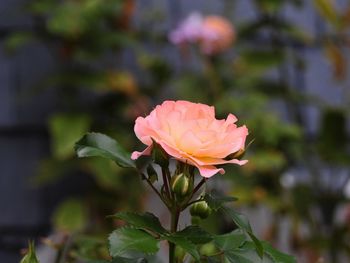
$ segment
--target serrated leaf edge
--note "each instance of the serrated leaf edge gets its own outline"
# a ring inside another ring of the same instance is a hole
[[[111,256],[113,257],[110,252],[111,248],[110,243],[110,239],[111,235],[117,231],[122,231],[126,229],[129,229],[142,230],[147,234],[154,238],[154,239],[158,241],[160,240],[159,239],[153,236],[149,233],[148,232],[143,230],[143,229],[136,228],[131,226],[123,226],[125,227],[121,227],[111,232],[108,236],[108,248],[110,255]],[[156,252],[152,253],[142,252],[144,254],[149,255],[153,255],[157,253],[160,247],[159,246],[159,242],[157,244],[158,250]],[[128,251],[126,250],[127,251],[122,251],[124,252]],[[122,255],[117,255],[120,256]]]

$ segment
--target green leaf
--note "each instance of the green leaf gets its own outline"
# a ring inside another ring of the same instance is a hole
[[[266,242],[262,242],[265,250],[264,258],[259,257],[259,256],[254,249],[255,245],[253,242],[247,241],[244,245],[237,249],[231,251],[225,252],[225,256],[230,262],[239,263],[249,263],[254,262],[254,263],[258,262],[265,263],[296,263],[296,259],[289,255],[283,253],[273,248],[270,244]]]
[[[254,235],[250,224],[246,217],[241,214],[237,213],[235,210],[228,208],[221,208],[234,222],[237,226],[238,227],[246,232],[250,237],[254,243],[256,250],[259,256],[262,258],[264,254],[264,249],[262,244]]]
[[[154,232],[158,234],[163,234],[167,233],[167,231],[161,224],[159,220],[154,214],[147,212],[143,214],[140,214],[132,212],[121,212],[111,216],[125,221],[129,224],[136,228],[140,228],[149,230]]]
[[[66,159],[74,155],[73,145],[89,128],[91,122],[89,117],[85,115],[80,115],[58,114],[51,117],[49,122],[49,126],[52,142],[52,146],[51,144],[53,155],[54,157],[60,160]]]
[[[211,256],[206,258],[207,262],[208,263],[221,263],[222,261],[218,256],[214,257],[215,256]]]
[[[210,242],[212,239],[213,241],[213,236],[209,233],[203,229],[198,226],[189,226],[184,229],[176,233],[176,236],[178,236],[186,238],[191,242],[194,244],[204,244]]]
[[[169,157],[167,153],[156,141],[152,139],[153,143],[152,156],[153,162],[157,164],[163,168],[167,168],[169,165]]]
[[[268,254],[274,261],[274,263],[295,263],[297,262],[295,258],[294,257],[281,252],[275,249],[267,242],[262,242],[263,246],[264,246],[265,254]]]
[[[144,258],[137,258],[133,259],[121,257],[117,257],[113,258],[113,259],[111,263],[147,263],[148,261]]]
[[[102,260],[90,260],[86,262],[89,263],[147,263],[148,261],[144,258],[134,258],[136,259],[121,257],[114,257],[112,261]]]
[[[225,253],[225,258],[228,262],[233,263],[254,263],[261,262],[261,260],[256,262],[240,254],[231,252],[232,253]]]
[[[258,255],[254,249],[255,245],[253,242],[247,241],[244,245],[237,249],[231,251],[225,252],[225,256],[229,262],[240,263],[254,263],[258,262],[265,263],[296,263],[296,259],[289,255],[283,253],[273,248],[270,244],[266,242],[262,242],[264,247],[265,251],[264,257],[262,258]]]
[[[220,250],[224,251],[228,251],[236,249],[243,245],[243,244],[247,239],[246,235],[240,230],[235,230],[233,232],[221,235],[218,235],[214,237],[214,241],[216,245]]]
[[[243,215],[238,213],[234,210],[230,208],[225,207],[220,209],[229,216],[234,222],[237,226],[239,228],[243,230],[248,233],[248,232],[252,233],[252,229],[250,224],[246,217]]]
[[[24,256],[20,262],[21,263],[39,263],[39,259],[38,261],[35,251],[34,242],[31,242],[31,240],[28,244],[28,251],[25,256]]]
[[[121,256],[126,253],[132,251],[137,251],[142,253],[151,254],[156,253],[159,249],[159,241],[152,236],[148,233],[142,230],[137,229],[128,227],[124,227],[114,231],[110,234],[109,239],[109,243],[110,255],[113,257]]]
[[[53,223],[56,229],[60,230],[65,231],[73,232],[82,230],[86,224],[87,213],[84,206],[80,200],[74,199],[69,199],[59,205],[55,212],[53,216]]]
[[[238,249],[225,253],[226,258],[230,261],[228,262],[241,263],[278,263],[273,261],[273,260],[270,256],[266,254],[262,256],[260,256],[254,248],[255,248],[255,244],[253,242],[247,241]]]
[[[81,139],[75,144],[75,150],[79,158],[80,157],[88,157],[97,156],[105,158],[110,159],[117,163],[119,166],[129,168],[136,168],[135,164],[130,158],[131,155],[122,148],[117,141],[103,134],[97,133],[88,133]]]
[[[149,164],[147,167],[147,171],[148,179],[151,183],[155,183],[153,182],[158,181],[158,175],[154,168],[152,164]]]
[[[238,200],[237,198],[233,197],[226,196],[222,197],[212,195],[207,193],[206,195],[205,193],[204,199],[207,203],[210,208],[215,211],[216,211],[223,206],[224,203],[236,201]]]
[[[267,262],[259,258],[254,250],[241,250],[239,251],[225,253],[225,258],[226,258],[228,262],[233,263],[273,263],[270,261]]]
[[[256,237],[255,236],[253,233],[249,232],[248,233],[248,234],[252,240],[256,249],[257,252],[261,259],[263,257],[264,253],[264,248],[260,240]]]
[[[177,246],[181,247],[184,251],[190,254],[195,260],[199,261],[200,257],[199,253],[195,244],[194,244],[185,237],[179,236],[175,234],[169,235],[164,235],[162,238],[169,241],[169,242],[173,243]]]
[[[199,254],[195,245],[196,244],[201,244],[206,243],[212,240],[211,235],[202,229],[196,226],[192,226],[188,227],[181,231],[173,234],[168,233],[168,231],[162,227],[160,223],[158,218],[154,215],[150,213],[140,214],[129,212],[122,212],[112,216],[125,221],[131,225],[136,228],[140,228],[145,229],[151,231],[160,235],[162,239],[166,240],[175,244],[180,247],[186,252],[193,256],[197,260],[199,260]]]

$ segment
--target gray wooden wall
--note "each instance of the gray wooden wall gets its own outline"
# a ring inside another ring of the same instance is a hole
[[[20,12],[26,0],[0,0],[0,154],[0,261],[6,263],[18,262],[18,251],[24,244],[29,237],[37,237],[48,232],[49,224],[49,215],[58,192],[56,188],[37,189],[30,184],[30,178],[35,173],[39,160],[49,154],[49,140],[46,128],[46,120],[49,114],[54,111],[56,106],[54,93],[48,91],[37,93],[33,96],[27,96],[26,91],[43,76],[54,69],[54,65],[45,47],[38,45],[32,45],[22,50],[17,54],[12,56],[6,55],[2,48],[4,37],[14,29],[23,28],[30,28],[32,24],[31,18]],[[332,70],[320,47],[308,47],[297,49],[306,58],[308,69],[305,74],[294,72],[294,68],[289,68],[291,80],[295,85],[309,93],[319,95],[330,103],[335,105],[344,103],[344,88],[349,88],[347,84],[334,82],[331,74]],[[165,26],[169,27],[175,25],[179,20],[193,10],[198,10],[207,13],[223,13],[223,1],[191,0],[138,0],[138,14],[142,15],[146,11],[153,9],[159,9],[168,13],[169,20]],[[291,19],[312,36],[317,36],[326,32],[327,28],[315,12],[311,0],[306,0],[304,8],[299,11],[287,6],[282,14]],[[249,0],[236,0],[238,6],[230,15],[237,24],[256,15]],[[316,129],[318,124],[318,113],[316,109],[305,109],[305,117],[312,131]],[[338,1],[339,7],[344,6],[348,0]]]
[[[15,0],[0,0],[0,96],[1,100],[0,107],[0,165],[1,169],[0,176],[0,262],[9,263],[18,262],[18,253],[30,237],[37,237],[46,233],[49,226],[49,215],[50,209],[48,205],[50,201],[52,192],[47,189],[37,189],[30,181],[31,176],[35,173],[39,161],[49,154],[48,137],[46,129],[46,118],[55,107],[55,96],[47,92],[38,93],[33,96],[27,94],[31,86],[49,71],[52,64],[49,56],[44,48],[38,45],[32,45],[23,49],[17,54],[10,56],[3,49],[5,37],[14,30],[30,28],[32,20],[21,12],[23,1]]]

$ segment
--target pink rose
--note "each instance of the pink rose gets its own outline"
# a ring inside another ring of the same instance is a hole
[[[200,46],[203,53],[210,55],[224,51],[230,48],[235,38],[235,35],[232,24],[226,19],[222,17],[218,16],[206,16],[203,22],[202,28],[202,37],[200,42]]]
[[[217,173],[225,173],[224,169],[215,166],[230,163],[244,165],[247,161],[227,158],[228,156],[239,151],[244,149],[246,137],[248,133],[246,126],[237,127],[234,123],[238,120],[234,115],[229,114],[226,120],[219,120],[215,118],[215,111],[214,107],[203,104],[184,101],[166,101],[159,105],[146,117],[137,117],[134,129],[136,136],[148,147],[142,152],[133,152],[131,157],[134,161],[142,155],[150,155],[152,150],[152,139],[156,142],[171,156],[179,161],[187,163],[198,168],[201,176],[209,178]]]
[[[172,43],[178,45],[189,43],[194,43],[198,42],[201,36],[202,32],[203,18],[201,14],[197,12],[193,12],[185,19],[180,23],[178,27],[169,34],[169,38]]]
[[[178,45],[182,46],[187,44],[194,43],[199,45],[201,52],[207,55],[211,55],[222,52],[229,49],[235,39],[235,34],[233,26],[230,21],[223,17],[212,15],[203,17],[200,13],[194,12],[187,17],[178,27],[169,34],[169,38],[172,43]]]

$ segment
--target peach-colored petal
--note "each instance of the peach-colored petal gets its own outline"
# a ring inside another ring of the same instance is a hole
[[[135,151],[134,151],[131,156],[131,159],[134,160],[138,159],[140,156],[144,155],[148,156],[146,155],[150,155],[153,147],[153,145],[148,146],[144,151],[141,152]]]
[[[193,150],[200,148],[202,145],[202,141],[195,135],[193,131],[189,130],[182,135],[178,145],[183,151],[192,154],[193,152]]]
[[[171,156],[172,156],[177,159],[185,160],[184,155],[184,154],[179,151],[179,150],[175,148],[170,145],[169,145],[163,141],[157,141],[157,143],[159,143],[164,150]]]
[[[197,166],[202,177],[209,178],[218,173],[223,174],[225,173],[224,169],[220,168],[216,168],[215,166]]]
[[[198,158],[192,157],[191,160],[197,164],[200,165],[214,165],[231,164],[245,165],[248,161],[246,160],[240,160],[236,159],[226,160],[218,158],[212,158],[208,157],[202,158]]]

